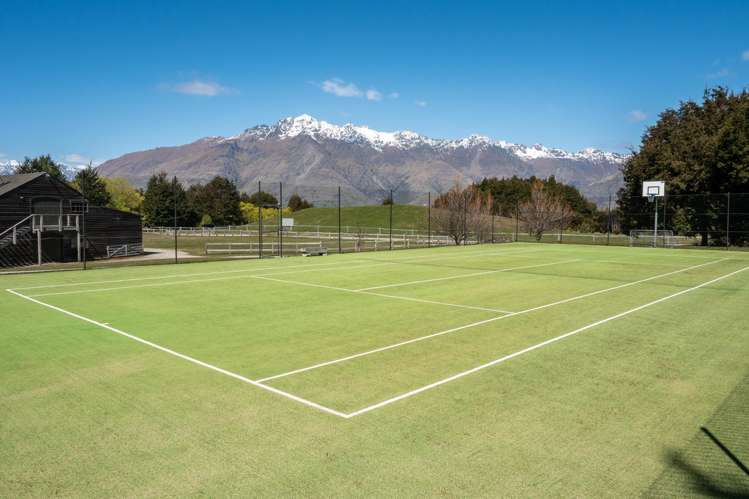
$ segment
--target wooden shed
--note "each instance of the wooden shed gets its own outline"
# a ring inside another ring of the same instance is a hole
[[[115,256],[129,256],[142,253],[142,229],[140,215],[97,206],[90,206],[80,193],[65,183],[45,173],[0,176],[0,267],[18,266],[54,262],[80,261],[84,258],[90,259],[109,258]]]

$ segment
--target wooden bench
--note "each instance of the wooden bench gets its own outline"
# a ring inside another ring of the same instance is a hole
[[[309,256],[327,256],[328,252],[327,248],[321,247],[314,247],[310,248],[303,248],[300,250],[302,255],[306,257]]]

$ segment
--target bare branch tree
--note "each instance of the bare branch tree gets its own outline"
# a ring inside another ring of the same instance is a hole
[[[539,242],[546,231],[556,228],[563,228],[571,220],[574,213],[570,207],[564,200],[561,194],[554,193],[546,190],[542,181],[536,181],[531,188],[531,192],[530,199],[522,203],[519,208],[519,218],[525,223],[530,235],[534,236]]]
[[[456,245],[465,244],[468,240],[469,234],[473,234],[478,242],[484,240],[491,227],[491,212],[493,201],[490,193],[485,193],[479,190],[475,185],[464,189],[457,181],[452,188],[446,192],[439,195],[434,202],[434,209],[432,213],[432,220],[437,230],[451,237]]]

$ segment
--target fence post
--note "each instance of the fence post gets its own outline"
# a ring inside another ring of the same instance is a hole
[[[338,253],[340,254],[342,253],[341,236],[341,188],[339,184],[338,189]]]
[[[394,201],[393,196],[393,192],[391,188],[390,193],[389,201],[390,199],[389,212],[389,250],[392,250],[392,234],[393,226],[392,228],[393,216],[393,205]]]
[[[495,216],[493,212],[491,215],[491,243],[494,244],[495,242],[495,234],[494,236],[495,228]]]
[[[263,248],[262,225],[262,214],[261,189],[261,181],[258,181],[258,244],[259,242],[258,255],[259,259],[262,259],[263,255]]]
[[[283,205],[283,191],[282,182],[279,182],[279,208],[277,220],[278,225],[279,243],[279,257],[283,258],[283,232],[282,223],[283,219],[282,215]]]
[[[515,228],[515,233],[514,238],[515,242],[518,242],[519,230],[519,204],[517,201],[516,204],[515,217],[516,221]]]
[[[607,247],[610,243],[611,227],[611,194],[609,194],[608,200],[607,221],[607,243],[606,241]]]
[[[173,178],[173,220],[174,242],[174,263],[177,264],[178,262],[178,246],[177,223],[177,178],[175,175]],[[84,208],[85,211],[85,205]]]
[[[731,194],[729,191],[727,194],[727,199],[726,222],[726,249],[729,249],[730,243],[730,208]]]
[[[428,242],[428,249],[431,245],[431,191],[429,191],[428,194]]]

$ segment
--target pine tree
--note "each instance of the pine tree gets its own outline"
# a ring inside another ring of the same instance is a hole
[[[176,178],[169,180],[164,171],[151,177],[148,182],[143,201],[142,210],[145,225],[152,227],[163,226],[169,227],[175,223],[175,202],[176,204],[176,225],[181,226],[193,226],[196,221],[195,213],[190,209],[184,188]]]
[[[44,172],[62,181],[66,181],[63,173],[59,165],[54,161],[52,159],[50,155],[44,155],[33,158],[25,157],[24,161],[14,169],[16,174],[26,174],[31,173]]]
[[[107,206],[111,200],[111,196],[107,189],[106,184],[90,163],[89,166],[79,171],[78,171],[71,185],[81,193],[91,206]]]

